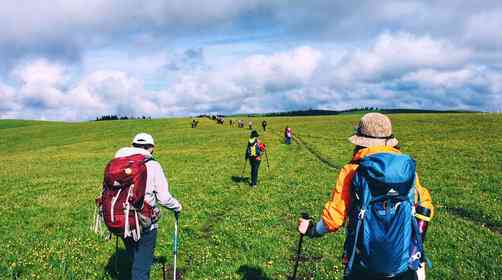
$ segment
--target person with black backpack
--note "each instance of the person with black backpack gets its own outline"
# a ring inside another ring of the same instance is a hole
[[[365,279],[425,279],[425,267],[426,258],[423,246],[427,225],[433,215],[433,207],[429,191],[421,185],[416,172],[416,163],[411,157],[400,152],[397,139],[393,136],[391,122],[387,116],[379,113],[370,113],[363,116],[359,123],[357,131],[349,140],[355,147],[352,161],[343,167],[340,173],[330,199],[325,205],[321,219],[315,224],[310,218],[300,218],[298,230],[302,236],[306,235],[312,238],[322,236],[327,233],[337,231],[345,224],[347,228],[342,261],[345,265],[344,280]]]
[[[132,141],[132,147],[121,148],[116,152],[115,157],[106,167],[102,195],[99,199],[102,214],[106,225],[111,232],[122,238],[128,254],[132,261],[131,275],[133,280],[140,280],[149,279],[150,269],[152,264],[157,235],[158,221],[160,217],[160,210],[158,206],[162,206],[173,211],[177,220],[182,207],[180,203],[170,194],[168,182],[161,166],[153,157],[155,145],[153,137],[146,133],[138,133]]]
[[[258,179],[258,173],[261,160],[261,154],[265,152],[266,145],[259,140],[259,135],[257,131],[253,130],[250,135],[247,145],[245,155],[245,160],[249,160],[251,167],[251,181],[250,185],[252,188],[256,187]]]

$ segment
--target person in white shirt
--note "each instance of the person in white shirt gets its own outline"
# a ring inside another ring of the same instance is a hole
[[[170,193],[167,179],[159,162],[154,160],[152,155],[154,151],[155,145],[153,137],[146,133],[139,133],[134,138],[132,142],[132,147],[121,148],[116,152],[115,157],[121,157],[130,156],[136,154],[141,154],[150,159],[145,163],[147,170],[147,176],[145,196],[145,201],[154,208],[157,213],[159,212],[159,205],[174,211],[176,217],[178,217],[182,207],[180,203]],[[158,225],[156,221],[148,228],[143,230],[141,239],[136,242],[128,238],[123,240],[127,251],[132,260],[132,264],[131,275],[133,280],[140,280],[149,279],[150,270],[153,260]]]

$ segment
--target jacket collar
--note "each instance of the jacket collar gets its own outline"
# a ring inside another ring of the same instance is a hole
[[[376,153],[401,153],[399,150],[393,147],[385,146],[373,146],[375,147],[370,147],[359,150],[353,157],[351,160],[356,161],[360,160],[368,155]]]
[[[133,155],[138,154],[144,155],[146,157],[152,157],[152,155],[146,150],[141,148],[131,147],[125,147],[118,150],[115,155],[115,158],[120,157],[124,157]]]

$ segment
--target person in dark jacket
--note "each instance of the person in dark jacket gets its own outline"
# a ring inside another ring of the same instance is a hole
[[[266,119],[265,121],[264,119],[261,124],[264,132],[265,130],[266,132],[267,123]]]
[[[250,135],[250,137],[248,141],[245,155],[245,159],[250,161],[251,169],[251,182],[250,184],[252,188],[256,187],[258,179],[258,172],[261,160],[261,154],[265,151],[266,147],[264,143],[259,140],[259,135],[256,130],[253,130]]]

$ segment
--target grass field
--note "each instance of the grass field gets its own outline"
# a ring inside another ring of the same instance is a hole
[[[360,118],[360,114],[326,117],[268,118],[269,128],[261,137],[269,146],[270,172],[262,163],[260,183],[257,189],[251,189],[244,183],[235,182],[231,177],[240,175],[248,130],[219,126],[207,119],[201,120],[198,129],[190,129],[190,119],[177,119],[68,123],[0,120],[0,127],[0,245],[0,279],[128,279],[124,268],[116,276],[112,261],[117,257],[122,267],[126,264],[122,244],[116,257],[115,253],[115,239],[107,241],[89,231],[94,209],[93,199],[100,193],[103,168],[118,148],[129,144],[134,134],[144,131],[154,135],[157,146],[155,156],[167,173],[172,193],[182,202],[184,209],[181,218],[181,243],[178,263],[186,279],[285,279],[291,273],[298,235],[295,229],[298,215],[305,209],[317,218],[335,183],[339,168],[351,159],[352,146],[346,141]],[[392,116],[395,134],[402,143],[402,150],[413,155],[423,185],[430,189],[437,215],[430,226],[425,246],[434,267],[428,273],[428,279],[501,279],[502,273],[502,114],[397,114]],[[345,233],[339,232],[319,239],[304,241],[305,261],[301,263],[299,273],[302,279],[341,279],[341,254]],[[164,210],[158,237],[156,255],[166,257],[168,265],[171,261],[173,216]],[[282,143],[282,130],[290,124],[299,140],[288,147]],[[162,279],[162,265],[159,261],[153,266],[152,279]]]

